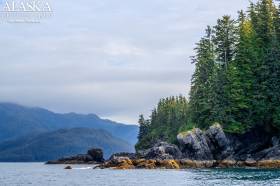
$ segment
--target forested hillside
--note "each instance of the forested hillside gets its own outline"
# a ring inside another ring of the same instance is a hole
[[[280,47],[280,22],[279,9],[273,4],[272,0],[263,0],[254,5],[252,3],[247,14],[241,11],[238,20],[233,20],[230,16],[225,16],[217,21],[217,25],[212,28],[208,27],[206,31],[206,36],[201,39],[196,48],[196,56],[193,58],[196,68],[192,81],[192,86],[190,96],[190,115],[192,123],[201,128],[206,128],[215,122],[220,123],[227,132],[238,133],[243,133],[255,126],[259,126],[267,128],[275,127],[280,128]]]
[[[143,149],[148,148],[154,143],[158,140],[163,140],[172,143],[176,142],[176,137],[178,132],[185,122],[187,118],[187,101],[184,97],[180,96],[178,97],[172,97],[160,100],[157,108],[153,110],[152,114],[148,120],[144,119],[143,115],[140,115],[139,121],[140,129],[138,137],[139,141],[136,145],[136,149]]]
[[[272,0],[261,0],[255,4],[251,4],[246,12],[240,11],[236,20],[227,15],[220,18],[215,26],[207,26],[206,33],[196,45],[195,50],[195,56],[191,57],[196,68],[192,78],[190,95],[188,103],[184,98],[180,97],[170,101],[169,99],[160,101],[159,105],[152,114],[149,120],[144,120],[140,117],[140,130],[139,141],[136,147],[138,150],[146,147],[142,144],[148,144],[158,139],[172,141],[177,131],[186,130],[196,127],[203,129],[207,128],[215,123],[220,123],[226,132],[230,133],[241,134],[246,132],[255,127],[261,127],[267,131],[280,129],[280,16],[280,7],[276,7]]]

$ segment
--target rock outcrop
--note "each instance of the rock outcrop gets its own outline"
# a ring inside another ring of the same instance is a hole
[[[165,142],[160,142],[156,144],[151,148],[144,151],[139,152],[138,156],[142,157],[140,158],[149,159],[165,160],[176,159],[180,159],[182,156],[182,154],[180,150],[176,145],[167,143]]]
[[[214,124],[216,125],[211,126],[208,130],[204,132],[200,129],[196,128],[190,131],[178,134],[177,139],[180,145],[183,154],[183,158],[195,160],[221,160],[226,158],[230,156],[232,152],[232,148],[230,142],[226,136],[223,130],[219,124]]]
[[[88,149],[87,155],[89,155],[92,159],[93,161],[98,162],[104,162],[103,153],[102,149],[90,149],[89,151]]]
[[[228,158],[233,152],[233,150],[231,144],[229,140],[226,136],[222,128],[219,124],[216,124],[212,126],[205,132],[206,139],[212,153],[213,159],[218,160],[222,160]]]
[[[210,149],[209,145],[208,145],[205,133],[203,132],[199,129],[192,129],[194,130],[190,131],[184,133],[178,134],[177,138],[180,145],[181,149],[183,153],[183,158],[197,160],[213,160],[213,156]]]
[[[174,160],[166,160],[140,159],[130,159],[127,157],[118,157],[109,160],[106,162],[94,168],[98,168],[105,169],[103,168],[122,169],[155,169],[159,168],[164,169],[180,169],[180,164],[178,161]]]
[[[126,161],[118,164],[111,158],[103,168],[110,168],[112,163],[114,168],[122,168],[126,167],[130,169],[145,168],[145,169],[164,168],[170,169],[195,168],[208,168],[219,167],[223,168],[238,167],[248,167],[271,168],[280,168],[280,150],[279,137],[276,136],[265,131],[253,130],[245,134],[237,135],[225,133],[219,124],[215,124],[205,131],[196,128],[190,131],[178,134],[177,138],[179,147],[173,144],[169,144],[165,142],[160,142],[156,144],[151,148],[140,152],[137,154],[121,154]]]
[[[193,168],[191,169],[212,168],[244,168],[248,167],[261,168],[280,168],[280,160],[273,160],[251,161],[245,161],[225,160],[219,161],[213,160],[209,161],[187,160],[154,160],[140,159],[136,159],[132,160],[127,157],[120,157],[113,160],[109,160],[104,163],[99,165],[94,168],[107,169],[105,168],[118,169],[186,169]]]
[[[116,153],[112,155],[111,156],[109,159],[110,160],[117,159],[115,158],[122,157],[127,157],[131,159],[139,159],[140,158],[138,154],[134,153],[129,153],[124,152],[120,153]]]
[[[67,166],[63,169],[72,169],[72,167],[71,166]]]
[[[245,134],[237,135],[225,133],[219,124],[215,124],[205,131],[203,131],[197,128],[190,131],[178,134],[177,138],[178,142],[178,146],[174,144],[170,144],[166,142],[158,142],[153,147],[137,153],[120,153],[114,154],[105,162],[103,158],[103,153],[101,149],[92,149],[87,152],[87,154],[64,158],[54,161],[49,161],[50,164],[78,164],[85,163],[100,164],[95,167],[96,168],[129,169],[175,169],[198,168],[210,168],[219,167],[223,168],[242,167],[273,168],[280,168],[280,141],[278,136],[261,130],[252,130]]]
[[[131,169],[135,168],[133,163],[131,159],[127,157],[115,157],[111,159],[100,166],[101,168],[105,168],[120,169]]]
[[[234,161],[246,163],[247,166],[249,162],[257,162],[267,160],[280,160],[280,152],[279,137],[275,136],[272,134],[263,130],[254,129],[244,134],[239,135],[229,134],[225,133],[222,128],[219,124],[215,124],[205,131],[201,131],[200,129],[194,129],[190,131],[183,133],[178,134],[177,138],[179,143],[179,146],[183,154],[183,159],[199,160],[204,161],[208,160],[225,161],[231,161],[231,165]]]
[[[62,158],[57,160],[49,161],[45,164],[93,164],[102,163],[104,162],[103,153],[102,149],[92,149],[88,150],[87,154],[83,154],[70,157]]]

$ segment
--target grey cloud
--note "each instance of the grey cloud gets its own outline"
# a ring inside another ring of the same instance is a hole
[[[38,24],[1,24],[0,35],[1,44],[0,63],[0,101],[11,101],[33,106],[45,107],[58,112],[70,112],[95,113],[101,116],[129,123],[136,123],[139,112],[147,115],[161,97],[182,94],[187,95],[190,85],[191,74],[195,68],[190,63],[189,56],[193,55],[194,45],[204,33],[205,25],[214,25],[217,18],[225,14],[235,15],[237,11],[248,6],[249,2],[245,0],[228,1],[220,0],[211,1],[207,0],[199,0],[195,1],[187,0],[144,0],[140,1],[132,0],[90,0],[70,1],[62,0],[56,1],[50,0],[55,13],[53,17]]]

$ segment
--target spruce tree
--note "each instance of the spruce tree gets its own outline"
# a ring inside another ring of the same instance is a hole
[[[212,107],[210,89],[212,89],[212,82],[211,76],[213,75],[215,66],[214,57],[214,48],[212,40],[212,30],[209,26],[206,30],[206,36],[202,38],[195,49],[197,55],[193,57],[193,63],[195,64],[196,68],[192,78],[192,83],[190,95],[190,99],[191,121],[201,127],[204,128],[208,127],[211,123],[209,115],[211,115],[211,111]],[[192,125],[192,122],[188,124]]]
[[[220,123],[226,132],[239,134],[257,129],[276,133],[280,131],[280,9],[275,6],[272,0],[260,0],[258,3],[249,5],[248,15],[241,11],[236,22],[227,15],[217,21],[217,25],[212,28],[209,25],[206,30],[206,34],[197,44],[195,50],[196,53],[192,61],[195,65],[195,71],[192,78],[189,104],[183,96],[165,98],[160,100],[157,106],[153,111],[149,120],[145,120],[141,115],[139,121],[140,126],[139,141],[136,146],[137,150],[145,149],[152,146],[156,141],[161,140],[176,144],[176,135],[181,131],[189,130],[193,127],[197,127],[205,129],[216,122]]]
[[[228,92],[228,102],[229,104],[227,109],[228,121],[224,125],[225,130],[232,132],[242,133],[253,126],[252,116],[254,114],[252,106],[253,96],[254,74],[253,73],[254,67],[254,63],[257,59],[257,53],[255,50],[255,35],[252,29],[252,25],[251,21],[247,20],[245,15],[243,11],[239,12],[238,27],[238,32],[239,38],[237,43],[236,52],[236,56],[230,65],[228,70],[227,77],[229,82],[226,89]]]
[[[235,21],[228,16],[223,16],[223,19],[218,19],[217,24],[214,28],[213,40],[215,51],[214,49],[216,58],[215,61],[216,65],[215,72],[213,77],[212,90],[212,101],[213,105],[212,110],[212,115],[209,116],[213,122],[223,123],[227,123],[231,120],[231,116],[229,110],[229,105],[228,90],[225,89],[228,87],[229,82],[227,78],[228,69],[235,56],[236,51],[237,33],[237,29],[235,23]]]
[[[254,28],[256,33],[258,43],[259,44],[255,46],[258,47],[258,52],[259,56],[257,62],[256,68],[254,69],[255,73],[256,82],[255,87],[254,111],[256,112],[255,123],[261,126],[265,126],[265,128],[269,128],[274,125],[277,117],[278,113],[277,105],[279,105],[279,96],[278,92],[279,88],[279,43],[277,37],[277,28],[274,23],[278,20],[277,13],[277,9],[273,4],[272,0],[263,0],[255,6],[255,13],[258,18]]]
[[[140,150],[148,148],[158,141],[166,141],[170,143],[176,143],[176,137],[181,127],[186,125],[187,117],[187,113],[188,103],[185,97],[181,96],[165,98],[160,100],[157,106],[153,111],[150,117],[150,120],[145,120],[141,114],[139,121],[140,125],[139,140],[136,146],[136,150]]]
[[[213,42],[215,46],[216,59],[218,63],[220,63],[221,66],[226,69],[234,57],[237,38],[236,35],[236,30],[235,21],[229,16],[223,16],[222,19],[218,19],[216,27],[215,25],[213,31],[214,32],[213,37]]]
[[[148,120],[145,120],[143,115],[142,113],[139,117],[138,123],[139,125],[139,129],[138,140],[142,140],[148,132],[149,122]]]

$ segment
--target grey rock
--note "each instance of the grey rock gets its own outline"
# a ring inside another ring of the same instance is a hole
[[[229,140],[226,136],[222,128],[219,124],[216,124],[212,126],[205,132],[206,138],[207,136],[207,141],[213,155],[214,159],[219,160],[225,159],[229,157],[233,152],[233,149]]]
[[[279,146],[275,146],[266,150],[267,152],[267,153],[263,159],[270,160],[280,160],[280,146],[278,145]]]
[[[81,161],[86,162],[93,161],[92,157],[86,154],[82,154],[74,156],[58,159],[60,160],[57,160],[62,162],[65,161],[78,161],[83,162]]]
[[[131,159],[129,157],[119,156],[115,156],[114,158],[113,156],[111,160],[110,158],[110,162],[113,162],[114,164],[118,164],[122,162],[123,161],[128,161]]]
[[[273,136],[271,140],[273,147],[280,145],[279,144],[279,137],[275,136],[274,137]]]
[[[263,150],[253,155],[255,160],[280,160],[280,145],[279,145],[269,148]]]
[[[103,155],[103,151],[100,149],[91,149],[89,150],[88,150],[87,154],[81,154],[69,157],[60,158],[60,159],[52,161],[49,161],[45,164],[81,164],[88,163],[86,164],[99,163],[103,163],[104,161]]]
[[[127,157],[132,160],[135,159],[137,159],[138,156],[136,155],[138,154],[132,153],[120,152],[122,153],[116,153],[112,155],[111,156],[109,159],[110,160],[117,159],[115,158],[122,157]]]
[[[71,166],[67,166],[63,169],[72,169],[72,167]]]
[[[224,150],[225,149],[229,146],[229,141],[226,136],[221,126],[217,124],[212,126],[205,132],[205,133],[207,137],[208,137],[210,141],[211,139],[211,142],[215,144],[217,148]]]
[[[180,159],[182,156],[182,154],[180,150],[176,145],[167,143],[168,142],[160,142],[156,144],[151,148],[141,152],[139,152],[141,158],[150,159],[166,160],[171,159]]]
[[[194,160],[213,160],[213,156],[210,148],[207,142],[207,138],[203,131],[200,131],[202,130],[196,128],[191,131],[184,133],[182,133],[178,134],[177,138],[182,150],[184,158],[186,158]]]
[[[88,150],[87,154],[93,159],[90,161],[100,162],[104,162],[103,153],[102,149],[98,149],[99,148],[95,149],[92,149]]]

